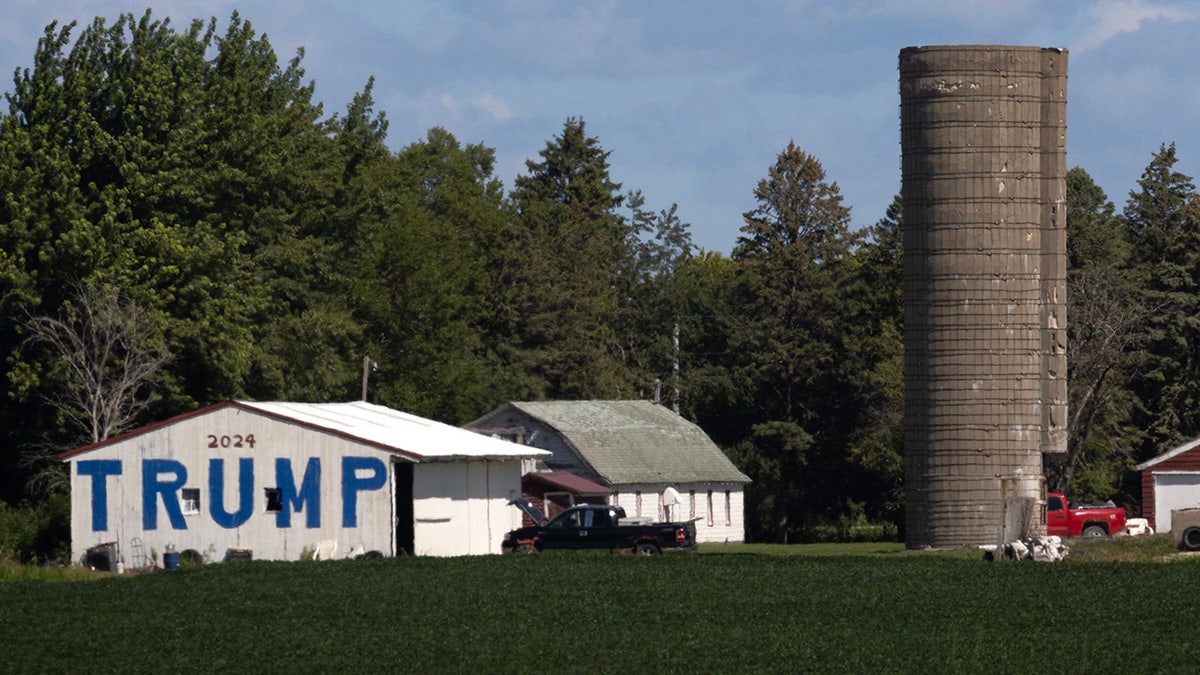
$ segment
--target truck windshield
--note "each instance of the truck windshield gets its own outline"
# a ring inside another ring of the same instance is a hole
[[[549,527],[553,529],[570,528],[576,528],[580,527],[580,512],[575,510],[565,512],[556,518],[550,523]]]

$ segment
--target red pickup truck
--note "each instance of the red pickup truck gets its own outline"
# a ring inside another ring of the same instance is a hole
[[[1126,517],[1124,509],[1117,507],[1110,502],[1098,504],[1093,503],[1079,504],[1069,503],[1064,494],[1057,493],[1047,493],[1047,534],[1065,537],[1105,537],[1113,535],[1124,530],[1126,526]]]

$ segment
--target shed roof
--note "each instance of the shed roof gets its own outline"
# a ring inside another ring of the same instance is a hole
[[[578,495],[607,495],[612,493],[611,489],[566,471],[551,471],[549,472],[533,472],[525,474],[522,478],[523,482],[539,483],[546,487],[555,488]]]
[[[76,455],[114,444],[151,431],[228,407],[234,407],[356,441],[421,462],[473,459],[510,459],[549,456],[549,452],[481,435],[453,426],[382,406],[360,401],[341,403],[303,403],[231,401],[207,407],[94,444],[63,453],[60,458],[66,460]]]
[[[556,430],[562,437],[598,474],[611,484],[712,482],[742,484],[750,482],[749,478],[735,466],[701,428],[670,410],[648,401],[591,401],[512,402],[468,426],[486,426],[486,420],[512,407]]]
[[[1135,468],[1139,472],[1169,460],[1189,451],[1200,447],[1200,438],[1196,438],[1188,441],[1170,450],[1151,459],[1136,465]]]

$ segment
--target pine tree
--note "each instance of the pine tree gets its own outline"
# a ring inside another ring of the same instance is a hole
[[[552,398],[617,398],[628,392],[628,377],[620,359],[615,327],[618,309],[617,277],[626,251],[628,225],[615,210],[623,203],[620,186],[609,178],[608,153],[601,148],[596,138],[588,136],[582,119],[570,118],[560,134],[540,152],[541,161],[527,160],[528,175],[517,177],[511,197],[517,213],[506,251],[505,282],[512,311],[510,331],[520,353],[513,365],[525,369],[537,378],[537,395]]]
[[[1131,192],[1124,211],[1133,247],[1134,275],[1143,292],[1142,302],[1155,311],[1146,321],[1147,339],[1139,376],[1133,385],[1142,407],[1141,423],[1147,435],[1137,459],[1151,457],[1200,432],[1200,252],[1200,203],[1190,177],[1175,171],[1176,151],[1174,144],[1160,147],[1138,182],[1139,190]]]
[[[849,231],[850,212],[836,183],[827,182],[821,163],[790,142],[754,190],[758,206],[744,215],[745,222],[732,258],[737,262],[742,306],[740,329],[733,339],[734,349],[744,356],[739,370],[759,410],[758,420],[742,445],[742,460],[761,463],[754,488],[765,498],[760,503],[772,510],[777,539],[786,542],[793,513],[837,510],[843,497],[838,486],[819,487],[802,480],[804,469],[841,474],[848,432],[847,389],[844,385],[848,312],[843,295],[852,268],[850,254],[858,235]]]

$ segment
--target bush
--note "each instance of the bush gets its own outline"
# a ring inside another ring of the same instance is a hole
[[[23,501],[15,506],[0,502],[0,556],[27,563],[69,558],[69,497],[64,493],[58,493],[38,502]]]
[[[895,542],[899,541],[898,529],[894,524],[886,522],[880,523],[850,524],[844,521],[836,524],[810,524],[793,529],[789,536],[789,541],[793,543],[862,543]]]

